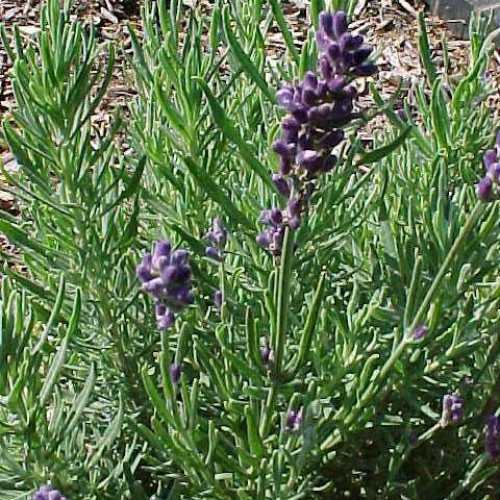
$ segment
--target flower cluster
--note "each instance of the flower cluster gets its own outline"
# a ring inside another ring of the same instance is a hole
[[[274,208],[263,211],[261,215],[261,220],[267,227],[267,229],[258,234],[256,240],[259,245],[267,249],[276,256],[280,255],[283,243],[285,229],[284,224],[284,215],[282,211],[276,208]]]
[[[217,217],[213,222],[210,230],[206,233],[204,237],[208,241],[210,245],[206,247],[205,252],[207,257],[209,257],[215,260],[221,260],[223,255],[223,251],[225,246],[227,242],[227,231],[223,224],[222,218]]]
[[[320,28],[317,33],[317,42],[321,53],[318,73],[308,72],[301,83],[294,85],[285,85],[277,94],[278,105],[288,113],[281,123],[281,137],[273,143],[273,148],[280,158],[280,172],[273,175],[273,182],[279,194],[288,201],[285,210],[273,209],[264,211],[261,221],[269,227],[257,236],[257,243],[275,255],[280,255],[285,226],[298,229],[301,222],[301,216],[314,189],[313,180],[334,168],[338,159],[334,149],[344,140],[344,128],[356,117],[354,102],[357,96],[357,89],[352,83],[356,77],[374,75],[378,67],[367,61],[373,50],[365,44],[362,36],[348,33],[347,15],[343,12],[334,13],[322,12],[320,16]]]
[[[485,442],[486,450],[491,459],[495,460],[500,457],[500,417],[495,416],[491,415],[488,420],[486,432],[486,438]]]
[[[137,268],[137,274],[142,283],[143,290],[152,295],[155,301],[155,311],[158,328],[162,330],[169,328],[174,322],[174,313],[181,311],[194,301],[194,295],[191,289],[191,269],[189,265],[189,253],[184,250],[178,250],[172,251],[170,241],[158,241],[155,245],[153,252],[145,254],[141,263]]]
[[[49,485],[45,485],[40,488],[33,496],[33,500],[66,500],[66,497],[62,496],[60,492],[54,489]]]
[[[477,185],[477,195],[479,199],[485,202],[493,201],[497,197],[495,191],[495,185],[500,186],[500,133],[499,131],[496,141],[495,148],[486,152],[484,156],[484,162],[486,169],[486,174]]]
[[[441,424],[443,428],[449,425],[458,423],[463,420],[464,412],[464,403],[463,399],[457,394],[448,394],[443,397],[443,407],[442,411]]]

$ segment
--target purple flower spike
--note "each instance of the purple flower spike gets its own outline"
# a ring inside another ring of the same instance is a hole
[[[161,267],[161,263],[163,258],[167,258],[170,253],[171,249],[171,243],[165,240],[156,242],[152,256],[152,266],[157,268]]]
[[[462,421],[464,416],[464,403],[463,399],[457,394],[448,394],[443,397],[443,405],[441,421],[441,424],[444,428],[450,424],[454,424],[458,423]]]
[[[155,306],[155,310],[157,325],[159,330],[165,330],[173,325],[175,321],[175,316],[165,305],[161,303],[157,303]]]
[[[398,109],[396,112],[396,113],[398,117],[401,121],[407,121],[408,119],[408,117],[405,110],[403,109]]]
[[[271,244],[272,240],[268,231],[264,231],[264,232],[258,234],[256,238],[256,241],[258,245],[264,248],[268,248]]]
[[[142,263],[138,266],[136,271],[139,278],[142,283],[145,283],[151,280],[152,264],[152,256],[149,252],[143,256]]]
[[[491,459],[494,460],[498,459],[500,456],[500,417],[494,416],[493,415],[489,417],[487,425],[486,434],[485,445],[486,451]]]
[[[481,201],[488,202],[496,200],[498,197],[498,186],[500,186],[500,131],[497,135],[496,143],[494,149],[487,150],[484,155],[483,159],[486,170],[486,174],[476,186],[476,190],[477,196]]]
[[[48,485],[44,485],[33,495],[33,500],[66,500],[66,497],[62,496],[62,494],[57,490]]]
[[[219,251],[216,247],[206,247],[205,251],[205,255],[209,258],[219,261],[222,260],[221,257],[221,255]]]
[[[138,278],[144,283],[142,287],[144,291],[151,294],[155,299],[155,313],[158,329],[163,330],[172,326],[174,322],[174,312],[180,312],[193,302],[194,296],[191,290],[191,269],[189,265],[189,255],[187,251],[181,250],[171,251],[171,244],[167,241],[156,242],[152,255],[146,254],[137,269]]]
[[[271,354],[272,351],[271,350],[268,346],[265,346],[260,349],[261,354],[261,358],[264,365],[269,365]]]
[[[285,427],[285,430],[290,431],[296,431],[300,429],[300,426],[302,422],[302,409],[296,412],[291,410],[287,412]]]
[[[413,340],[416,341],[422,340],[428,333],[429,332],[429,328],[425,325],[421,325],[417,327],[413,333]]]
[[[181,374],[181,365],[177,363],[172,363],[169,368],[170,375],[172,383],[176,384],[179,382]]]
[[[274,359],[274,353],[272,349],[270,348],[269,341],[266,337],[261,337],[261,344],[260,353],[262,362],[265,367],[269,368],[272,363],[273,363]]]
[[[222,219],[218,217],[213,220],[211,228],[207,232],[204,237],[210,244],[210,245],[205,248],[205,255],[210,258],[217,261],[223,261],[223,251],[227,241],[228,232],[224,226]]]
[[[307,72],[302,81],[291,85],[287,83],[277,94],[277,100],[280,107],[288,112],[281,124],[281,135],[273,144],[273,150],[278,154],[280,163],[279,174],[273,175],[273,181],[279,193],[287,200],[293,195],[298,197],[302,212],[306,211],[315,179],[332,171],[338,160],[338,153],[335,149],[344,141],[345,133],[342,129],[350,124],[358,115],[355,102],[358,97],[355,81],[358,77],[372,76],[378,69],[371,61],[372,48],[365,44],[362,36],[350,33],[348,29],[348,19],[345,12],[332,13],[325,11],[319,15],[319,28],[316,33],[316,39],[320,52],[317,72]],[[301,222],[300,215],[285,214],[284,220],[270,219],[268,215],[261,221],[269,226],[257,236],[256,242],[275,256],[280,255],[285,228],[299,229]]]

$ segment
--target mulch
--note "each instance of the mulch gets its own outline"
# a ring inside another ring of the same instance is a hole
[[[379,50],[380,55],[378,60],[381,70],[377,76],[377,86],[386,100],[390,99],[401,83],[405,95],[411,99],[412,89],[421,83],[424,73],[419,59],[417,35],[418,31],[418,10],[425,8],[423,0],[359,0],[353,28],[366,37],[367,41]],[[118,54],[114,77],[105,100],[93,120],[99,131],[103,133],[112,120],[113,112],[117,107],[126,110],[126,104],[134,95],[130,70],[125,63],[125,54],[132,52],[126,24],[131,23],[140,33],[140,12],[141,0],[78,0],[72,14],[84,22],[95,26],[101,40],[123,48]],[[429,34],[434,51],[434,59],[451,80],[456,79],[468,67],[469,42],[456,39],[441,20],[429,15],[427,19]],[[37,33],[41,0],[0,0],[0,20],[10,33],[14,24],[19,26],[22,38],[27,41]],[[299,46],[303,43],[311,22],[307,17],[307,0],[289,0],[282,3],[294,37]],[[9,62],[4,49],[0,43],[0,120],[7,118],[15,105],[9,77]],[[271,58],[280,58],[285,49],[281,35],[277,29],[268,36],[268,51]],[[16,199],[4,190],[5,182],[0,176],[0,210],[16,213]],[[15,172],[17,168],[15,159],[0,140],[0,156],[9,171]],[[500,57],[495,53],[489,75],[496,88],[500,90]],[[210,0],[184,0],[185,8],[210,8]],[[441,42],[444,35],[448,43],[450,66],[444,69]],[[369,141],[374,132],[384,124],[380,119],[366,131],[364,139]],[[491,99],[492,108],[500,115],[499,91]],[[10,253],[16,250],[9,247],[4,236],[0,234],[0,247]]]

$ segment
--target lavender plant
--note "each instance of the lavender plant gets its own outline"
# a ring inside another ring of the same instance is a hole
[[[112,56],[99,91],[98,57],[104,49],[87,27],[69,21],[69,12],[52,0],[43,11],[37,44],[9,46],[18,108],[3,134],[21,167],[20,178],[8,178],[22,198],[20,220],[1,214],[0,227],[22,250],[28,276],[6,267],[2,284],[0,329],[0,489],[2,498],[63,497],[70,499],[209,499],[410,498],[486,498],[498,488],[498,357],[500,342],[495,328],[498,306],[498,207],[494,196],[483,196],[483,156],[490,181],[497,183],[492,148],[495,125],[485,100],[490,90],[481,76],[487,65],[489,47],[483,27],[472,24],[470,67],[456,85],[438,73],[422,16],[419,46],[428,81],[407,93],[404,115],[396,112],[400,94],[387,103],[374,82],[370,87],[374,103],[366,109],[358,99],[359,84],[376,72],[376,60],[360,35],[351,32],[339,2],[311,1],[312,28],[302,49],[295,46],[279,1],[215,2],[211,10],[184,8],[181,0],[144,4],[142,37],[130,26],[137,97],[130,105],[127,128],[118,121],[104,138],[91,123],[112,73]],[[359,132],[374,114],[385,114],[388,121],[369,148],[360,141]],[[275,62],[266,49],[266,39],[277,28],[285,42],[285,56]],[[125,134],[135,153],[123,158],[115,144],[116,134]],[[355,1],[342,4],[352,14]]]

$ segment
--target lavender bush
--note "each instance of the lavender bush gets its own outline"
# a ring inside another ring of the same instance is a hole
[[[21,203],[19,219],[0,212],[0,228],[22,251],[28,275],[5,266],[0,301],[0,498],[70,499],[199,499],[422,498],[493,498],[499,486],[498,363],[498,219],[495,124],[485,100],[491,90],[483,77],[490,49],[484,26],[472,21],[470,66],[455,85],[435,68],[422,14],[418,46],[427,81],[387,100],[375,79],[377,55],[348,24],[356,2],[310,2],[313,25],[301,50],[295,46],[279,1],[215,2],[210,12],[182,7],[182,1],[145,3],[141,36],[130,26],[133,51],[127,62],[134,70],[136,97],[129,105],[126,128],[119,117],[103,137],[91,120],[103,99],[114,68],[113,48],[99,45],[95,35],[52,0],[43,9],[40,34],[25,48],[16,34],[0,33],[9,51],[18,109],[4,124],[3,137],[21,166],[20,174],[8,178]],[[278,62],[267,59],[266,36],[273,27],[280,29],[287,51]],[[373,116],[384,114],[385,124],[369,147],[361,143],[360,133]],[[119,133],[133,146],[133,154],[123,157],[115,140]],[[372,100],[359,100],[360,88],[369,87]],[[99,72],[102,51],[108,51],[108,67]]]

